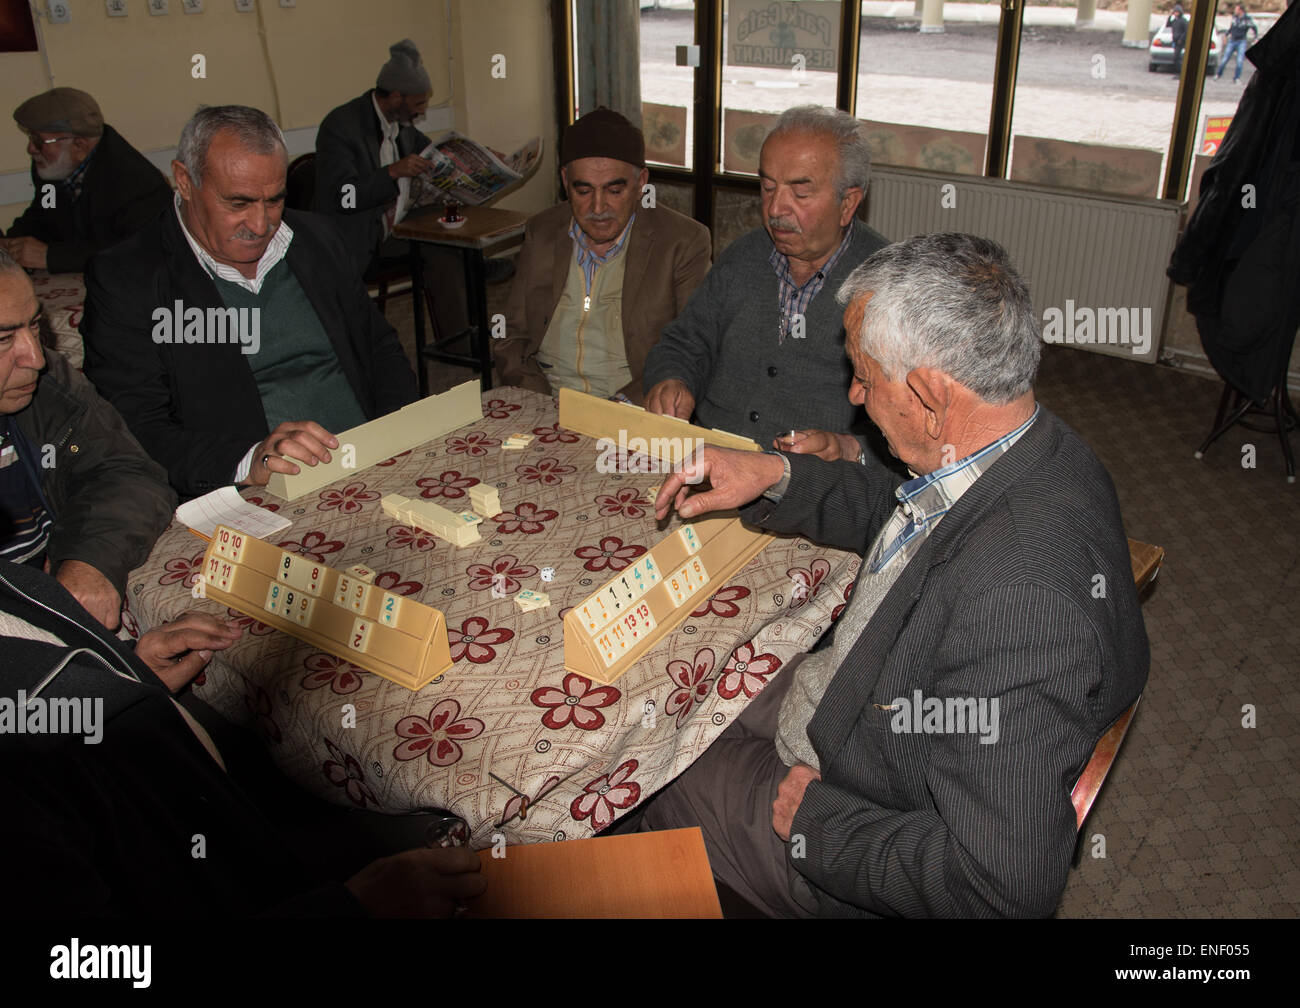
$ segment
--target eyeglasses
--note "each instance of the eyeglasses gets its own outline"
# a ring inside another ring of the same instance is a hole
[[[30,132],[26,133],[30,143],[38,147],[55,143],[67,140],[73,140],[77,137],[71,136],[56,137],[49,139],[40,139],[37,134]]]

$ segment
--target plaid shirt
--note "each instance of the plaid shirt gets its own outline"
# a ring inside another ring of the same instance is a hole
[[[89,155],[70,173],[68,177],[58,184],[70,194],[71,201],[75,202],[81,194],[84,183],[84,176],[95,153],[93,148]]]
[[[773,246],[769,256],[769,261],[779,281],[779,304],[778,343],[781,344],[794,328],[796,319],[805,315],[811,302],[824,286],[825,279],[850,243],[853,235],[855,221],[851,220],[840,244],[833,254],[803,286],[796,286],[793,279],[788,258]]]
[[[598,255],[587,246],[585,234],[580,228],[576,219],[572,219],[568,233],[574,242],[577,263],[584,273],[586,293],[589,297],[597,269],[617,256],[625,244],[635,219],[635,212],[616,242],[602,255]],[[588,309],[588,305],[584,303],[584,311]]]
[[[900,504],[881,530],[866,558],[867,571],[877,574],[898,559],[905,565],[918,551],[940,520],[970,486],[1003,454],[1012,447],[1039,415],[1040,407],[1036,405],[1034,413],[1022,425],[970,456],[900,485],[895,492]]]

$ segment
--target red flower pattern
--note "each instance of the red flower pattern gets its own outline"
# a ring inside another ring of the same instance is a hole
[[[201,570],[205,551],[201,550],[189,559],[181,558],[176,558],[166,561],[164,568],[165,573],[158,578],[161,586],[178,583],[184,587],[192,589]]]
[[[484,418],[497,419],[508,419],[511,413],[520,410],[520,405],[511,403],[498,399],[488,400],[483,408]]]
[[[619,489],[616,495],[605,495],[599,496],[594,500],[599,509],[598,514],[603,517],[612,517],[620,515],[625,515],[630,518],[640,518],[644,517],[651,502],[641,499],[639,489],[630,487]]]
[[[241,629],[247,630],[250,635],[264,636],[273,632],[274,628],[236,610],[228,607],[228,617],[234,621]]]
[[[377,466],[384,467],[394,466],[397,462],[397,460],[410,455],[412,450],[408,448],[408,450],[383,461],[376,463]]]
[[[525,821],[528,807],[545,797],[560,781],[560,776],[552,775],[546,779],[536,795],[531,798],[523,795],[517,794],[507,801],[501,821],[498,825],[502,825],[518,815],[521,821]]]
[[[580,439],[577,433],[559,427],[558,423],[552,425],[533,428],[531,432],[536,438],[539,444],[546,444],[559,443],[566,444],[577,443]]]
[[[269,502],[259,496],[253,496],[246,498],[246,502],[255,505],[261,508],[273,512],[278,512],[280,509],[280,504],[276,502]]]
[[[747,697],[753,698],[766,686],[766,678],[781,667],[781,660],[774,655],[767,653],[755,656],[752,641],[741,645],[734,651],[717,684],[719,695],[725,699],[733,698],[743,691]]]
[[[715,663],[715,654],[711,648],[701,648],[696,654],[692,662],[678,659],[668,663],[667,673],[677,687],[666,700],[664,710],[667,716],[677,715],[677,725],[679,729],[684,725],[694,704],[701,703],[706,699],[711,688],[711,678]]]
[[[748,588],[736,585],[722,588],[707,599],[689,615],[693,617],[703,617],[711,614],[725,618],[733,618],[739,615],[741,609],[735,603],[739,600],[750,596],[751,592]]]
[[[559,731],[571,722],[575,728],[591,731],[604,726],[605,718],[598,708],[607,707],[621,698],[621,692],[613,686],[603,686],[593,689],[590,680],[575,673],[570,673],[565,676],[560,689],[551,686],[541,687],[533,691],[530,699],[535,706],[550,708],[542,718],[542,723],[548,728]]]
[[[482,457],[488,453],[488,449],[499,445],[503,443],[498,439],[491,438],[481,432],[472,432],[462,437],[449,437],[446,443],[448,454],[464,453],[472,457]]]
[[[576,467],[559,464],[558,458],[546,457],[533,464],[524,464],[516,467],[516,471],[520,476],[520,484],[534,482],[549,486],[555,486],[563,483],[562,476],[576,472]]]
[[[585,560],[584,569],[593,572],[621,570],[628,566],[632,561],[646,552],[645,546],[631,544],[625,545],[619,537],[607,536],[602,538],[598,546],[582,546],[574,551],[574,555]]]
[[[363,510],[363,505],[379,500],[381,495],[378,491],[365,490],[365,484],[361,482],[353,482],[341,489],[326,489],[321,494],[321,502],[316,506],[322,511],[337,509],[343,514],[356,514]]]
[[[514,632],[506,628],[489,629],[489,622],[481,616],[471,616],[464,620],[460,630],[448,629],[448,639],[450,647],[450,655],[453,661],[459,661],[465,658],[476,664],[484,664],[496,658],[496,652],[492,645],[500,645],[514,638]]]
[[[479,479],[462,475],[459,471],[450,470],[440,474],[437,478],[421,478],[416,480],[416,485],[421,488],[421,497],[429,499],[440,497],[458,499],[466,497],[466,489],[480,483]]]
[[[373,584],[381,590],[405,596],[417,595],[423,588],[423,584],[418,581],[400,581],[401,575],[395,571],[386,571],[375,576]]]
[[[433,548],[437,543],[437,538],[431,534],[421,529],[405,525],[394,525],[388,529],[389,538],[386,544],[388,548],[393,549],[408,547],[418,551],[427,551]]]
[[[558,518],[558,511],[550,509],[539,509],[534,502],[522,502],[512,511],[505,511],[491,518],[498,526],[498,534],[509,534],[520,532],[527,534],[535,534],[545,531],[545,522]]]
[[[462,759],[463,751],[460,743],[477,737],[484,731],[485,725],[481,720],[471,717],[460,719],[460,703],[454,699],[446,698],[435,704],[427,718],[409,715],[398,721],[395,727],[396,734],[406,740],[396,746],[393,753],[395,759],[405,761],[415,759],[424,754],[431,765],[439,767],[450,766]]]
[[[832,623],[837,620],[845,609],[856,582],[849,583],[845,588],[843,594],[844,602],[834,608],[830,618]]]
[[[787,571],[787,576],[792,580],[791,601],[790,610],[798,609],[815,597],[830,569],[829,563],[821,558],[817,558],[810,565],[810,569],[796,568]]]
[[[329,740],[325,739],[325,744],[332,758],[324,763],[322,767],[325,776],[330,783],[344,788],[349,799],[363,809],[368,803],[377,807],[379,803],[364,782],[364,773],[358,761],[350,755],[344,753]]]
[[[638,767],[637,759],[629,759],[618,767],[613,773],[601,776],[584,786],[584,792],[573,800],[570,807],[571,816],[578,822],[591,817],[593,830],[598,832],[614,822],[614,809],[624,809],[634,806],[640,797],[641,789],[639,784],[629,779]]]
[[[344,546],[343,541],[333,540],[327,541],[324,533],[317,531],[311,531],[306,533],[301,541],[285,541],[278,544],[281,549],[288,549],[292,547],[301,555],[318,563],[327,563],[325,555],[340,551]]]
[[[359,689],[363,683],[360,668],[336,656],[322,653],[314,653],[303,662],[309,673],[301,681],[301,688],[308,690],[314,690],[328,685],[336,695],[348,695]]]
[[[503,590],[512,595],[522,587],[518,579],[535,575],[539,572],[533,564],[520,564],[514,555],[507,554],[495,559],[491,565],[473,564],[468,567],[466,573],[470,575],[469,588],[478,591],[491,589],[497,576],[504,575]]]

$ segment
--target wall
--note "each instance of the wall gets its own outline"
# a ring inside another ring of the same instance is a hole
[[[40,2],[40,22],[52,83],[40,53],[0,54],[0,118],[23,100],[52,86],[74,86],[95,95],[108,121],[142,152],[168,151],[176,145],[182,125],[199,104],[248,104],[268,110],[289,134],[291,153],[313,149],[314,128],[329,110],[370,88],[394,41],[410,36],[420,49],[432,80],[431,106],[452,101],[421,124],[428,132],[451,127],[508,153],[541,129],[548,154],[536,178],[501,204],[527,210],[549,205],[540,180],[553,177],[554,113],[549,16],[546,0],[300,0],[294,8],[280,8],[274,0],[260,0],[257,14],[238,14],[232,0],[206,0],[203,14],[182,14],[182,0],[170,0],[170,15],[149,17],[144,0],[126,0],[128,17],[108,18],[103,0],[70,0],[71,23],[49,25]],[[0,129],[0,225],[6,227],[31,199],[23,137],[15,128]],[[505,80],[490,78],[490,55],[504,49],[508,57]],[[198,52],[206,57],[206,79],[193,78],[191,57]]]

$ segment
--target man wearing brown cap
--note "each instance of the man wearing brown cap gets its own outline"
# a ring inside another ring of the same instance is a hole
[[[502,382],[546,393],[565,387],[604,397],[619,394],[641,404],[643,362],[664,326],[677,316],[710,268],[711,244],[707,227],[657,203],[645,189],[647,179],[642,132],[619,113],[600,107],[564,129],[560,147],[561,173],[568,200],[534,216],[528,223],[508,304],[505,338],[495,344],[495,360]]]
[[[35,197],[27,210],[16,220],[0,244],[21,266],[60,272],[82,272],[91,256],[131,235],[156,218],[168,206],[172,193],[162,173],[105,122],[98,105],[90,95],[73,88],[59,87],[29,99],[14,111],[14,119],[27,135]]]

